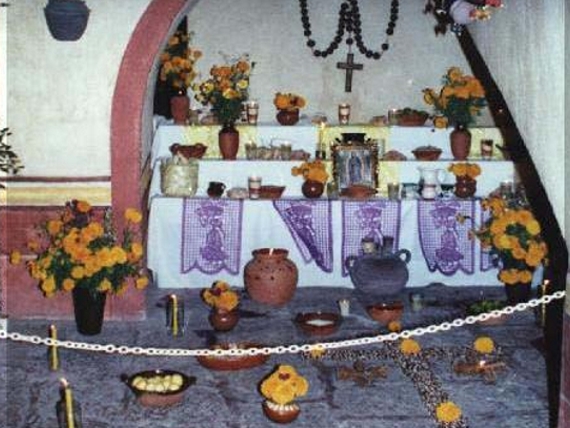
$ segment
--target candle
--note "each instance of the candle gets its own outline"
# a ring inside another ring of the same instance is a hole
[[[541,308],[541,323],[543,328],[545,326],[546,318],[546,309],[547,305],[546,303],[542,303]],[[549,281],[550,280],[544,280],[541,286],[541,297],[546,295],[548,291]]]
[[[271,247],[269,251],[269,256],[273,256],[272,255],[274,251],[273,247],[272,249]]]
[[[169,296],[171,297],[171,304],[172,322],[171,327],[173,336],[177,336],[178,334],[178,305],[177,296],[173,294],[173,295]]]
[[[69,383],[63,377],[61,380],[62,387],[64,391],[65,413],[66,414],[67,428],[74,428],[75,424],[73,410],[73,401],[72,392],[70,388]]]
[[[59,368],[58,350],[57,345],[54,344],[50,346],[49,353],[50,370],[57,371]],[[52,340],[57,340],[57,328],[52,324],[49,328],[49,335]]]

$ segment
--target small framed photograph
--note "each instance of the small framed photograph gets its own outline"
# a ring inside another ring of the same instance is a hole
[[[337,185],[340,192],[341,191],[353,185],[365,185],[373,188],[377,188],[378,147],[376,141],[370,140],[366,142],[355,142],[334,144],[331,147],[333,163],[333,178]]]

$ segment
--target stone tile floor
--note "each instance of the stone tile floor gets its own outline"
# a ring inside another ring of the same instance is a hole
[[[323,427],[424,428],[440,426],[429,411],[428,402],[446,397],[462,407],[463,415],[460,426],[475,428],[542,428],[548,425],[547,393],[544,359],[535,345],[540,341],[541,332],[531,311],[514,314],[501,326],[468,326],[417,338],[425,354],[432,356],[410,361],[402,358],[396,346],[377,345],[328,354],[321,360],[308,359],[298,355],[273,355],[264,365],[243,371],[225,372],[211,371],[202,367],[194,358],[125,356],[60,349],[61,369],[56,372],[48,371],[46,347],[6,341],[0,343],[0,427],[57,427],[55,404],[59,397],[59,379],[64,376],[71,384],[77,400],[81,403],[84,428],[187,427],[254,428],[278,426],[264,417],[261,408],[262,398],[257,389],[260,380],[277,364],[290,363],[311,382],[308,394],[299,400],[301,415],[290,427]],[[145,322],[106,322],[99,336],[83,336],[77,333],[73,322],[56,321],[60,339],[93,343],[151,347],[201,348],[214,341],[225,342],[254,341],[269,345],[315,342],[316,338],[304,336],[291,321],[299,311],[337,311],[336,301],[341,298],[351,298],[351,315],[345,319],[338,332],[321,340],[330,341],[386,332],[371,320],[348,288],[304,287],[298,290],[292,302],[281,308],[270,308],[245,299],[240,307],[244,312],[236,328],[230,332],[213,334],[207,320],[208,309],[200,300],[198,290],[174,290],[185,301],[187,320],[185,334],[178,338],[169,337],[165,327],[164,299],[172,290],[149,289],[148,318]],[[465,304],[481,297],[502,297],[503,290],[497,288],[432,286],[420,290],[426,298],[426,307],[415,313],[409,307],[407,290],[401,297],[406,303],[403,319],[404,328],[411,328],[464,316]],[[198,379],[188,390],[181,404],[170,408],[151,409],[139,406],[132,393],[120,380],[121,375],[157,368],[179,370]],[[496,383],[487,383],[483,378],[455,374],[452,369],[454,354],[472,345],[474,338],[488,334],[500,347],[508,369],[497,374]],[[354,382],[337,379],[337,368],[352,366],[353,361],[342,360],[342,355],[358,353],[366,366],[383,365],[387,370],[387,376],[367,386],[358,386]],[[50,320],[10,320],[9,331],[45,336]]]

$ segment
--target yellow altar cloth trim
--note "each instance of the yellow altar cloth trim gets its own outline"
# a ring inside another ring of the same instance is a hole
[[[111,189],[99,187],[13,187],[0,190],[0,203],[7,206],[30,205],[44,206],[47,205],[62,205],[69,200],[76,199],[88,200],[93,205],[107,206],[111,205]]]

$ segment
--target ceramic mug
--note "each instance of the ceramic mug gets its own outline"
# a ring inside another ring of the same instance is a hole
[[[211,181],[209,184],[207,191],[208,196],[213,197],[220,197],[222,196],[224,192],[226,187],[224,183],[220,182]]]

